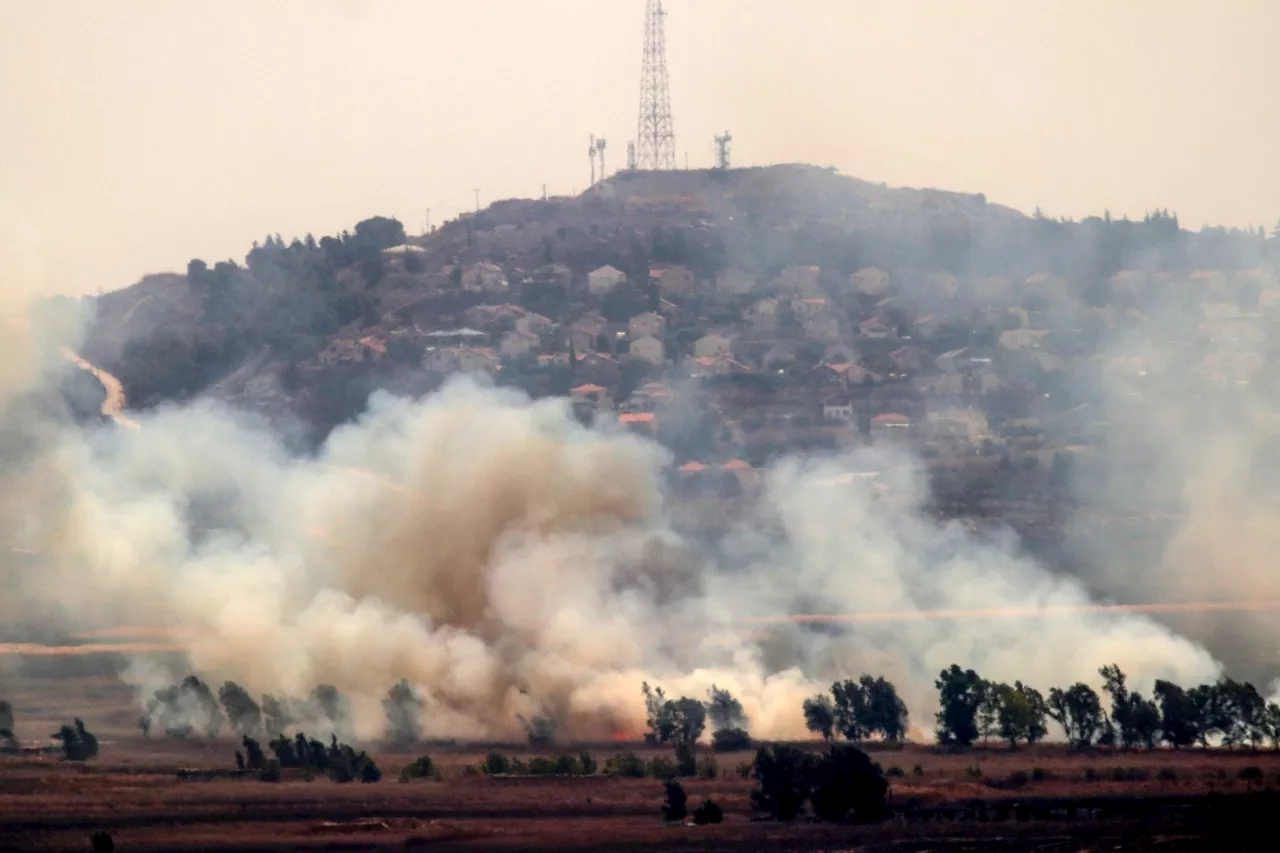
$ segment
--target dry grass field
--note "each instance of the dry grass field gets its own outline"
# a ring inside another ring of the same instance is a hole
[[[1243,751],[1171,751],[1074,754],[1056,744],[1010,751],[996,745],[951,755],[923,745],[871,752],[891,776],[895,819],[871,828],[798,821],[788,826],[754,819],[748,804],[752,783],[737,773],[751,753],[718,755],[719,778],[685,781],[691,807],[711,796],[725,809],[725,823],[715,826],[663,826],[659,816],[663,787],[655,779],[575,778],[489,778],[474,772],[490,747],[482,745],[437,745],[427,749],[442,770],[442,780],[397,781],[400,771],[415,755],[375,754],[384,776],[379,784],[337,784],[323,777],[307,782],[294,770],[274,785],[251,779],[178,779],[182,768],[232,769],[235,743],[228,737],[216,742],[142,737],[133,726],[136,712],[129,689],[110,678],[7,680],[3,692],[14,705],[21,738],[40,738],[77,713],[101,739],[101,756],[82,765],[68,764],[50,756],[0,757],[0,851],[89,851],[92,832],[107,830],[119,851],[378,850],[678,850],[737,851],[1176,850],[1268,849],[1266,825],[1280,807],[1280,754]],[[599,762],[627,747],[647,758],[658,751],[636,745],[589,744]],[[1165,803],[1157,810],[1110,809],[1110,804]],[[1263,780],[1251,782],[1238,778],[1243,768],[1258,767]],[[1018,810],[1024,803],[1039,803],[1034,813]],[[546,755],[519,747],[508,752]]]

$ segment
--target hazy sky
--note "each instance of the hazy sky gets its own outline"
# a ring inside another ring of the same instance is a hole
[[[80,0],[0,0],[0,253],[5,285],[85,292],[122,287],[148,272],[183,268],[190,257],[241,259],[253,238],[333,233],[371,214],[397,215],[416,234],[428,207],[436,224],[481,199],[582,191],[588,182],[587,135],[607,136],[609,167],[620,166],[635,131],[644,3],[640,0]],[[1150,206],[1176,209],[1186,224],[1274,224],[1280,216],[1279,2],[1252,0],[1213,3],[1182,0],[667,0],[668,57],[679,161],[709,166],[716,132],[732,130],[736,165],[807,161],[875,181],[977,192],[1022,209],[1076,217],[1104,210],[1139,216]]]

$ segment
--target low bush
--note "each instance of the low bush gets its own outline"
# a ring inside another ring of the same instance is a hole
[[[905,772],[901,767],[895,766],[890,766],[885,772],[886,777],[901,777],[905,776]]]
[[[511,772],[511,761],[504,755],[495,751],[488,754],[481,767],[484,774],[489,775],[503,775]]]
[[[966,776],[970,778],[979,779],[984,775],[980,765],[975,764],[965,769]]]
[[[1173,770],[1169,768],[1163,768],[1157,773],[1157,778],[1162,781],[1173,781],[1177,779],[1177,773]]]
[[[632,752],[619,753],[606,760],[603,771],[606,775],[624,778],[644,778],[647,774],[646,763]]]
[[[746,779],[751,776],[753,769],[753,764],[749,762],[745,762],[738,765],[737,771],[740,778]]]
[[[708,756],[699,760],[697,764],[697,777],[701,779],[711,780],[717,778],[719,774],[718,766],[714,758]]]
[[[1084,779],[1087,781],[1099,781],[1100,776],[1096,769],[1091,767],[1087,767],[1084,772]]]
[[[64,759],[70,761],[85,761],[98,755],[98,742],[96,737],[86,729],[83,721],[76,717],[73,725],[64,725],[51,737],[61,741]]]
[[[115,847],[112,836],[107,831],[96,831],[90,837],[92,853],[114,853]]]
[[[1254,766],[1247,766],[1238,770],[1237,779],[1248,782],[1252,786],[1255,782],[1259,783],[1263,782],[1265,777],[1263,772],[1260,767]]]
[[[693,818],[696,825],[718,824],[723,822],[723,812],[717,803],[710,799],[707,799],[695,810]]]
[[[1031,779],[1036,782],[1040,782],[1050,778],[1050,774],[1046,773],[1042,768],[1036,767],[1031,770]]]
[[[716,729],[712,736],[712,749],[716,752],[724,752],[743,751],[751,749],[753,745],[752,739],[746,730],[739,728]]]
[[[426,779],[441,780],[440,770],[429,756],[423,755],[407,766],[402,770],[399,778],[400,782],[408,782],[414,779]]]
[[[596,773],[598,769],[598,764],[588,751],[583,750],[578,757],[580,768],[580,772],[584,775],[592,775]]]
[[[925,775],[922,765],[916,764],[913,768],[913,776],[918,777],[922,777]]]
[[[646,775],[653,778],[661,780],[668,780],[675,779],[679,774],[679,767],[673,762],[661,756],[656,756],[649,761],[646,767]]]
[[[824,820],[844,820],[851,812],[854,819],[861,823],[882,821],[887,815],[887,796],[889,785],[880,765],[871,760],[867,754],[851,746],[831,747],[810,770],[812,782],[811,804],[815,815]]]

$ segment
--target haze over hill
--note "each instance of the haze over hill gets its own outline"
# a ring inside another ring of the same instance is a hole
[[[530,715],[549,716],[577,736],[640,730],[637,684],[646,679],[693,696],[718,683],[742,698],[760,736],[800,733],[800,700],[843,672],[886,672],[914,708],[929,709],[936,672],[956,660],[1000,680],[1092,681],[1099,661],[1117,661],[1144,689],[1158,676],[1190,683],[1227,671],[1265,680],[1275,676],[1273,620],[1232,606],[1273,600],[1266,521],[1275,505],[1272,442],[1276,238],[1255,231],[1181,230],[1174,214],[1072,223],[1021,214],[971,195],[885,188],[808,166],[617,176],[579,198],[501,202],[407,243],[400,222],[375,216],[338,237],[266,238],[238,262],[205,262],[84,303],[52,302],[8,346],[14,371],[3,392],[7,454],[2,540],[28,556],[11,567],[4,622],[15,635],[118,625],[181,626],[190,666],[210,679],[233,678],[253,690],[302,695],[323,681],[352,696],[363,732],[376,732],[387,685],[407,677],[428,699],[431,734],[514,734]],[[123,380],[139,429],[77,424],[47,395],[69,344]],[[775,620],[812,611],[898,615],[831,627]],[[1194,606],[1158,617],[1091,606],[1114,599]],[[145,694],[175,677],[139,661],[128,673]],[[1054,564],[1038,563],[1001,521],[1055,548]],[[975,610],[1036,614],[1012,618],[934,618],[939,612]],[[74,321],[83,307],[91,310],[82,339]]]

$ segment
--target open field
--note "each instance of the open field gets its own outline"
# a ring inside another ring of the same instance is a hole
[[[102,756],[81,766],[48,757],[6,757],[0,764],[0,851],[88,850],[91,832],[109,830],[119,851],[358,850],[723,850],[898,851],[1013,850],[1202,850],[1268,848],[1267,822],[1280,810],[1280,754],[1239,750],[1071,753],[1057,744],[1011,751],[996,746],[950,755],[924,745],[871,751],[883,767],[902,769],[891,778],[895,819],[874,828],[799,822],[789,826],[753,820],[748,803],[751,783],[736,772],[751,753],[719,755],[720,778],[685,782],[691,807],[712,796],[725,809],[725,823],[711,827],[662,826],[658,813],[663,791],[658,781],[603,778],[489,778],[472,773],[490,747],[461,744],[426,746],[442,770],[444,780],[398,783],[399,772],[415,756],[376,753],[384,781],[371,785],[305,781],[293,770],[277,785],[246,779],[179,780],[179,768],[231,769],[235,744],[228,736],[216,742],[141,737],[132,726],[136,714],[129,689],[109,678],[10,680],[3,686],[17,713],[20,737],[41,737],[78,712],[102,741]],[[588,748],[599,761],[626,747],[648,757],[659,752],[636,744],[592,744]],[[1264,779],[1252,785],[1236,777],[1246,767],[1259,767]],[[503,751],[540,755],[520,745]]]

